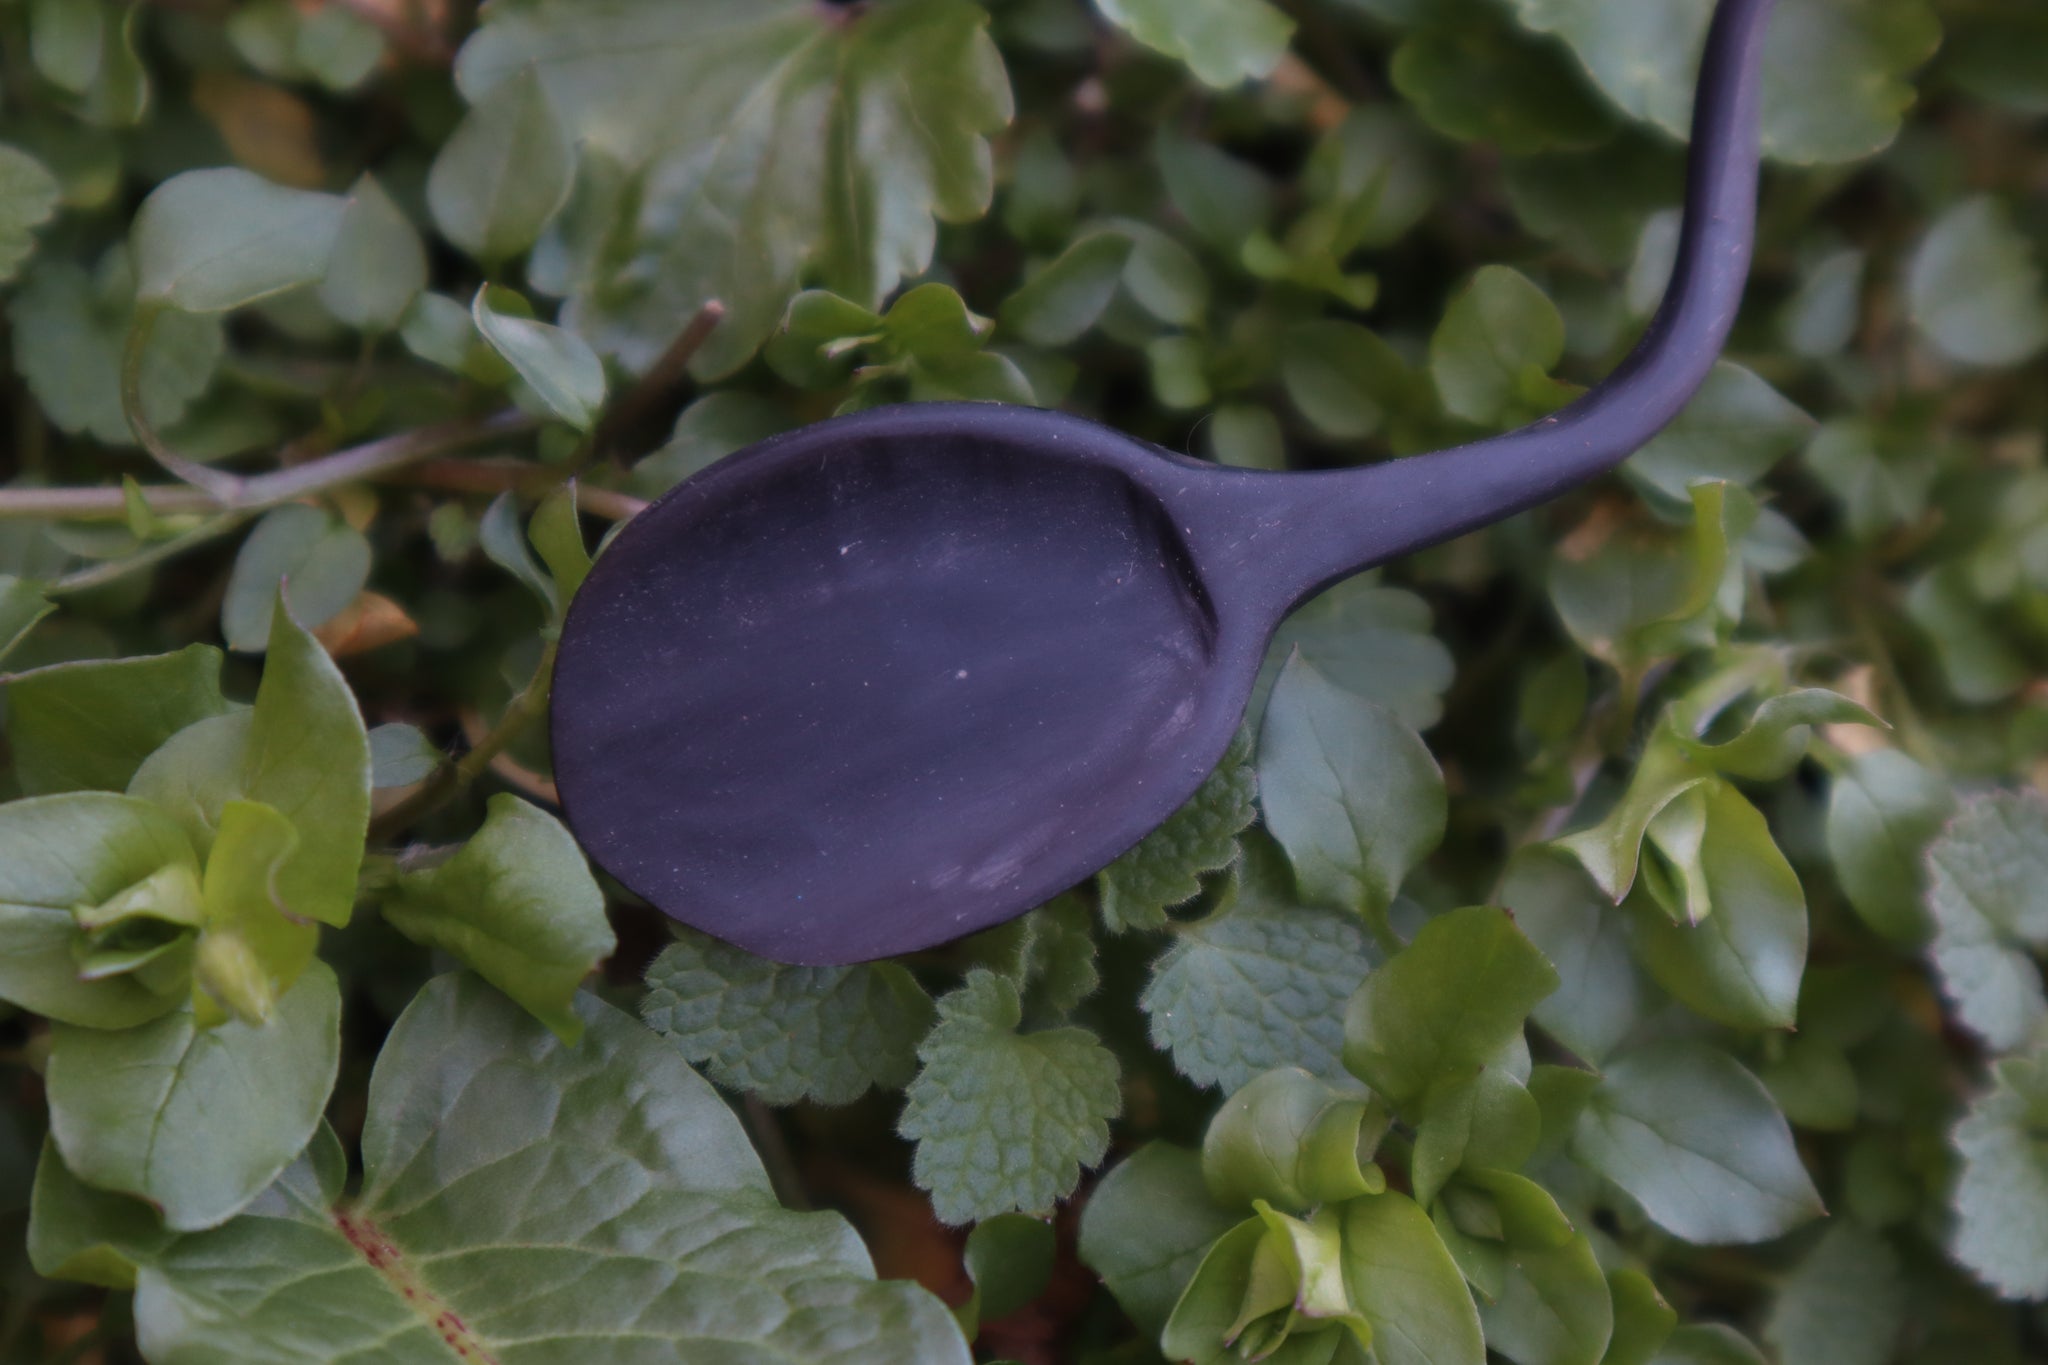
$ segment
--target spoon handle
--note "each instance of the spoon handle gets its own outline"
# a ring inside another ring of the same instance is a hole
[[[1641,342],[1610,377],[1566,408],[1526,428],[1462,446],[1357,470],[1252,477],[1234,496],[1262,509],[1256,533],[1244,545],[1283,537],[1302,574],[1281,585],[1294,603],[1341,577],[1468,532],[1543,502],[1621,463],[1677,416],[1705,380],[1725,343],[1741,302],[1753,246],[1760,151],[1760,68],[1764,34],[1776,0],[1721,0],[1711,24],[1696,93],[1682,233],[1671,283]],[[1271,575],[1272,557],[1256,554]]]

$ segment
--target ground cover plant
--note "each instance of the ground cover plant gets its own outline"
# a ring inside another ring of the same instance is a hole
[[[1333,589],[1283,628],[1241,738],[1193,803],[1096,879],[1004,928],[904,959],[836,969],[782,968],[668,923],[592,873],[554,808],[543,729],[553,637],[605,532],[694,470],[783,427],[876,403],[958,398],[1064,406],[1186,452],[1248,466],[1317,468],[1399,457],[1536,419],[1606,372],[1640,331],[1669,269],[1701,0],[330,0],[12,0],[0,5],[0,274],[10,366],[0,496],[0,1068],[0,1359],[32,1361],[1252,1361],[1308,1365],[1940,1365],[2048,1360],[2048,802],[2048,285],[2048,19],[2033,0],[1782,0],[1771,41],[1758,269],[1727,359],[1677,426],[1611,478],[1538,511]]]

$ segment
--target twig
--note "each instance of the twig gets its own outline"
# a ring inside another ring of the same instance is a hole
[[[716,299],[705,302],[649,370],[611,405],[591,436],[591,450],[601,454],[612,448],[621,434],[640,424],[687,376],[688,366],[727,313],[724,305]]]
[[[500,753],[547,709],[556,649],[555,642],[548,643],[530,680],[512,700],[494,727],[457,761],[443,763],[415,791],[373,819],[370,829],[371,840],[387,839],[453,798],[477,779]]]

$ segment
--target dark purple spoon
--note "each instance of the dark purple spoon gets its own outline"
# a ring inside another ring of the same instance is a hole
[[[1006,921],[1097,872],[1171,814],[1204,781],[1238,727],[1271,632],[1290,609],[1332,581],[1534,506],[1618,464],[1673,419],[1709,373],[1737,312],[1751,255],[1758,163],[1760,49],[1773,0],[1721,0],[1700,74],[1683,237],[1671,287],[1643,342],[1611,378],[1563,411],[1515,434],[1351,471],[1276,474],[1220,467],[1173,454],[1076,416],[984,403],[889,407],[809,426],[731,456],[682,484],[633,520],[600,558],[567,614],[553,683],[552,740],[556,776],[575,835],[607,872],[672,916],[766,957],[797,964],[843,964],[916,950]]]

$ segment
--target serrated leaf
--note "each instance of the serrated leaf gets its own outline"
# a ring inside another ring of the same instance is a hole
[[[1629,1193],[1659,1226],[1684,1240],[1704,1245],[1758,1242],[1778,1236],[1824,1212],[1818,1196],[1800,1161],[1789,1128],[1763,1085],[1726,1054],[1700,1044],[1665,1041],[1612,1059],[1580,1118],[1572,1141],[1575,1158]]]
[[[1763,1329],[1764,1340],[1775,1348],[1781,1365],[1884,1365],[1894,1359],[1897,1342],[1905,1320],[1905,1282],[1898,1256],[1882,1238],[1852,1221],[1837,1221],[1820,1238],[1783,1283]]]
[[[1891,141],[1914,94],[1907,75],[1935,51],[1942,30],[1923,0],[1881,0],[1874,4],[1845,6],[1830,0],[1786,0],[1773,26],[1763,65],[1763,147],[1774,158],[1804,164],[1850,161],[1871,155]],[[1695,0],[1515,0],[1524,25],[1558,35],[1571,45],[1597,84],[1621,109],[1682,138],[1689,132],[1694,78],[1712,7]]]
[[[230,709],[219,688],[220,652],[209,645],[191,645],[171,654],[53,665],[13,676],[6,682],[7,734],[17,781],[25,794],[37,795],[77,790],[122,791],[143,761],[175,733],[200,720],[224,714]]]
[[[1538,286],[1508,266],[1483,266],[1452,301],[1430,341],[1430,370],[1446,409],[1454,416],[1483,425],[1507,425],[1519,412],[1525,376],[1547,374],[1564,355],[1564,323],[1555,306]]]
[[[658,0],[636,0],[596,9],[575,0],[530,0],[494,7],[458,56],[458,84],[476,102],[531,65],[572,140],[647,179],[641,231],[615,274],[641,282],[624,297],[603,278],[580,290],[570,306],[579,332],[633,369],[645,368],[671,343],[680,325],[710,298],[721,300],[728,315],[696,359],[700,375],[724,374],[738,367],[770,333],[801,277],[813,272],[823,287],[872,307],[931,262],[936,220],[965,221],[986,211],[993,183],[985,136],[1009,122],[1012,101],[1001,61],[984,31],[987,14],[969,0],[881,6],[851,16],[801,0],[693,5],[683,12]]]
[[[1210,1199],[1203,1181],[1198,1153],[1155,1140],[1118,1163],[1093,1190],[1082,1212],[1078,1252],[1082,1261],[1097,1273],[1141,1331],[1154,1336],[1163,1328],[1181,1294],[1211,1244],[1240,1221],[1241,1211],[1224,1208]]]
[[[1020,1034],[1021,1002],[1014,983],[989,971],[975,970],[961,987],[938,1001],[938,1023],[917,1050],[923,1068],[908,1088],[900,1130],[917,1144],[912,1178],[931,1194],[937,1217],[954,1225],[1012,1210],[1043,1213],[1073,1189],[1083,1168],[1100,1160],[1108,1144],[1108,1120],[1121,1111],[1117,1062],[1091,1032],[1071,1026]]]
[[[478,259],[490,263],[506,261],[531,247],[545,224],[568,199],[576,156],[573,140],[536,69],[529,64],[484,87],[465,86],[473,105],[437,154],[427,180],[427,200],[437,225],[448,239]]]
[[[1344,1065],[1404,1113],[1416,1109],[1430,1089],[1442,1082],[1470,1079],[1520,1036],[1528,1012],[1559,985],[1556,972],[1502,910],[1480,905],[1450,912],[1428,921],[1406,946],[1373,971],[1346,1011]]]
[[[582,1358],[612,1350],[625,1334],[665,1359],[758,1358],[819,1363],[851,1356],[965,1365],[970,1357],[946,1309],[916,1286],[876,1284],[866,1250],[839,1215],[782,1211],[733,1114],[672,1050],[622,1013],[585,996],[578,1005],[588,1031],[573,1050],[473,976],[433,981],[394,1026],[372,1080],[361,1195],[336,1203],[346,1168],[325,1157],[300,1162],[236,1220],[145,1257],[138,1276],[137,1331],[152,1359],[172,1365],[257,1358],[283,1365],[321,1365],[350,1354],[398,1365],[437,1365],[459,1352],[506,1361],[544,1339],[546,1350]]]
[[[267,647],[282,582],[285,600],[294,620],[310,631],[335,618],[366,587],[373,555],[365,534],[326,511],[301,504],[288,504],[267,512],[243,541],[230,574],[221,608],[221,631],[230,649],[261,654]]]
[[[1315,903],[1362,912],[1372,920],[1384,915],[1409,870],[1437,844],[1443,833],[1446,805],[1441,773],[1422,740],[1385,709],[1335,686],[1296,653],[1283,667],[1273,688],[1261,731],[1258,756],[1260,804],[1271,832],[1285,849],[1304,897]]]
[[[806,1098],[822,1104],[849,1104],[874,1087],[896,1090],[915,1075],[917,1048],[935,1018],[930,1000],[909,973],[895,963],[820,968],[783,966],[706,936],[688,932],[664,950],[648,969],[641,1016],[721,1085],[754,1093],[770,1104],[790,1104]]]
[[[414,942],[452,955],[529,1011],[569,1044],[582,1032],[573,1002],[580,982],[616,947],[602,895],[573,837],[556,819],[510,793],[491,796],[483,826],[448,860],[421,871],[401,871],[382,907],[385,918]]]
[[[186,171],[160,184],[139,207],[131,231],[138,299],[198,313],[224,312],[321,278],[347,208],[341,197],[279,186],[239,167]]]
[[[1897,942],[1916,945],[1926,940],[1934,926],[1923,901],[1927,880],[1925,852],[1956,809],[1954,788],[1900,750],[1882,749],[1856,757],[1832,779],[1824,835],[1838,883],[1858,914],[1874,929]]]
[[[1936,931],[1929,951],[1946,996],[1954,1003],[1958,1019],[2000,1052],[2014,1050],[2038,1035],[2048,1014],[2039,967],[2028,952],[2048,948],[2048,805],[2035,795],[1997,794],[1968,802],[1926,854],[1930,876],[1927,903]]]
[[[1952,1143],[1962,1162],[1952,1198],[1956,1217],[1949,1247],[1956,1260],[2005,1297],[2036,1299],[2048,1294],[2048,1163],[2038,1136],[2043,1114],[2048,1112],[2048,1068],[2040,1055],[2007,1058],[1993,1064],[1991,1088],[1979,1094],[1953,1132]]]
[[[1915,321],[1948,356],[1968,364],[1997,367],[2020,363],[2048,345],[2048,295],[2044,295],[2042,275],[2028,241],[1999,201],[1979,196],[1953,206],[1936,221],[1913,256],[1907,280],[1908,303]]]
[[[506,307],[512,292],[488,284],[478,291],[471,309],[479,335],[511,365],[556,415],[580,431],[588,431],[595,422],[606,396],[605,370],[594,351],[574,332],[526,317]]]
[[[1285,893],[1286,869],[1266,866],[1277,858],[1265,852],[1241,869],[1237,888],[1216,915],[1178,929],[1173,945],[1157,960],[1139,1003],[1147,1014],[1153,1045],[1171,1052],[1176,1068],[1197,1084],[1234,1092],[1264,1070],[1295,1065],[1317,1075],[1336,1075],[1342,1043],[1342,1009],[1372,966],[1364,932],[1355,920],[1339,912],[1300,906]]]
[[[319,289],[320,302],[339,320],[361,330],[380,333],[395,329],[429,280],[425,247],[412,223],[375,178],[366,171],[349,192]],[[337,6],[326,6],[318,14],[348,15],[349,11]]]
[[[1268,76],[1285,52],[1295,22],[1264,0],[1095,0],[1098,10],[1145,45],[1185,63],[1203,83],[1226,90],[1248,79]]]
[[[1098,874],[1097,883],[1103,920],[1112,933],[1164,927],[1168,910],[1194,898],[1201,890],[1201,876],[1228,867],[1240,857],[1236,836],[1255,821],[1256,774],[1250,764],[1252,747],[1249,732],[1240,730],[1215,770],[1191,799],[1136,846]]]

